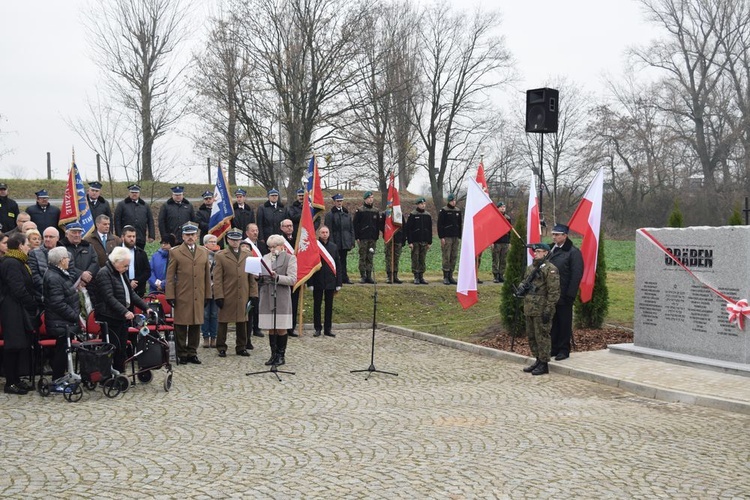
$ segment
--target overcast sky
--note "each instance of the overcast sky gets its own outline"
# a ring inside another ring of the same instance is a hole
[[[77,117],[84,109],[87,95],[95,95],[99,80],[97,67],[90,60],[81,21],[81,9],[88,5],[85,0],[44,0],[24,1],[2,0],[0,4],[0,79],[1,150],[11,148],[12,152],[0,159],[0,178],[44,178],[46,174],[46,152],[52,153],[53,177],[63,178],[70,162],[71,148],[75,147],[77,162],[85,178],[92,179],[96,172],[94,155],[64,122],[65,117]],[[645,25],[639,2],[631,0],[504,0],[485,4],[499,8],[503,16],[503,30],[508,48],[516,60],[521,79],[516,86],[518,103],[506,103],[505,107],[515,107],[525,99],[525,89],[546,86],[550,77],[563,76],[592,92],[602,92],[602,76],[606,73],[614,77],[622,73],[626,48],[647,42],[653,29]],[[193,153],[190,142],[171,136],[172,152],[178,156],[179,172],[187,172],[198,181],[204,181],[204,161]],[[469,5],[467,1],[453,0],[456,5]]]

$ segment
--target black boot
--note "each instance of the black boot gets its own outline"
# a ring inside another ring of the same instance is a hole
[[[528,373],[530,373],[539,366],[540,362],[541,363],[539,359],[537,358],[535,362],[531,365],[524,368],[523,367],[523,372]]]
[[[373,272],[370,271],[366,272],[365,281],[365,283],[371,284],[375,284],[376,283],[372,277],[372,273]]]
[[[366,274],[362,273],[361,276],[359,283],[362,284],[363,284],[367,283],[366,278]]]
[[[278,337],[277,344],[277,356],[275,361],[273,364],[277,366],[284,365],[285,363],[285,354],[288,338],[289,337],[285,335],[283,335]]]
[[[419,273],[419,284],[426,285],[429,283],[424,280],[423,275],[425,273]]]
[[[453,271],[449,272],[449,278],[450,284],[455,285],[457,284],[457,282],[453,277]]]
[[[277,342],[278,336],[274,334],[269,334],[269,344],[271,348],[271,356],[267,362],[264,363],[267,366],[273,365],[275,361],[277,356],[277,347],[278,343]]]
[[[392,284],[393,282],[392,278],[392,274],[388,273],[387,272],[386,284]]]
[[[493,273],[493,283],[500,283],[499,273]]]
[[[401,284],[404,282],[398,278],[398,272],[394,272],[393,275],[393,283],[396,284]]]
[[[419,273],[414,272],[414,279],[413,283],[416,285],[418,285],[420,284],[419,277]]]
[[[532,370],[531,374],[533,375],[537,375],[548,374],[549,372],[548,363],[546,362],[540,362],[538,366]]]
[[[450,279],[450,272],[448,271],[443,271],[443,284],[445,285],[449,285],[451,284]]]

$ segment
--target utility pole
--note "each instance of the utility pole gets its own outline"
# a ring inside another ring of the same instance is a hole
[[[51,153],[47,151],[47,179],[50,180],[52,179],[51,160]]]
[[[210,157],[207,157],[207,164],[208,180],[208,184],[211,185],[212,184],[211,173],[211,164]]]

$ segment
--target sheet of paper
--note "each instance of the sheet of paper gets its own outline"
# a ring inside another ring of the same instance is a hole
[[[260,275],[262,271],[261,257],[247,257],[245,264],[245,272],[251,274],[256,275]]]

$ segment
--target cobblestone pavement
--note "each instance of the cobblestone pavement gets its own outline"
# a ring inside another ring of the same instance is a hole
[[[261,369],[268,356],[267,339],[254,338],[257,347],[249,359],[231,355],[222,360],[206,349],[200,349],[204,365],[177,366],[171,393],[162,391],[163,373],[157,373],[152,383],[137,386],[115,399],[106,399],[100,391],[86,393],[79,403],[67,403],[61,396],[0,396],[0,451],[2,467],[0,494],[3,498],[369,498],[733,498],[750,497],[750,416],[718,410],[642,398],[615,388],[555,374],[536,378],[521,372],[521,365],[378,331],[375,364],[378,369],[399,372],[397,377],[381,374],[350,374],[351,369],[366,369],[370,363],[370,330],[339,330],[337,338],[290,338],[285,369],[296,370],[297,376],[283,375],[281,384],[271,373],[249,377],[244,372]]]

